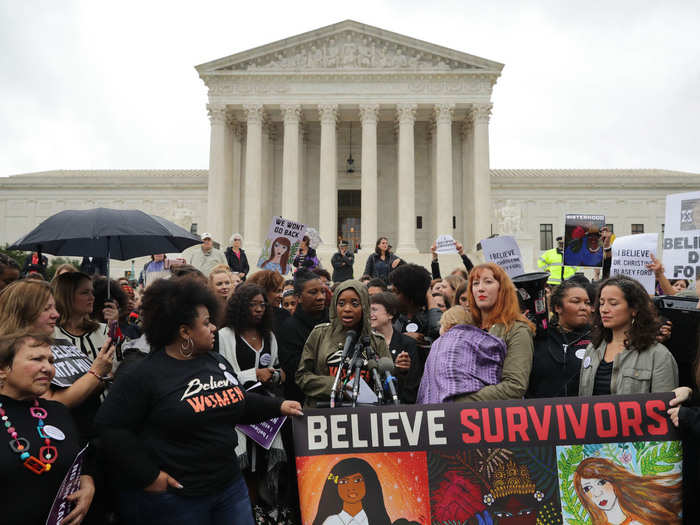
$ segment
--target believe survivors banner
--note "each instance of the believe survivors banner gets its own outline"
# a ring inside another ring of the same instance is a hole
[[[665,414],[670,394],[660,394],[427,405],[383,406],[331,409],[306,409],[304,417],[293,419],[293,427],[302,518],[303,525],[344,524],[363,510],[370,525],[451,525],[457,523],[496,525],[518,516],[517,523],[571,523],[579,525],[605,523],[610,519],[643,517],[651,523],[680,524],[681,500],[681,445],[675,428]]]

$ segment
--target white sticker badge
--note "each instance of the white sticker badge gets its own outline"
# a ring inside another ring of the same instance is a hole
[[[267,367],[271,365],[272,359],[271,354],[262,354],[260,357],[259,362],[261,366]]]
[[[585,348],[581,348],[577,350],[576,349],[575,355],[578,359],[582,359],[584,358],[586,349]]]
[[[410,333],[414,333],[418,331],[418,326],[417,324],[412,322],[407,324],[405,330],[406,328],[406,332]]]
[[[45,425],[42,430],[49,437],[58,441],[62,441],[65,439],[65,435],[63,431],[56,427],[51,425]]]
[[[583,363],[583,367],[585,368],[589,368],[591,365],[591,358],[592,357],[588,356],[584,359]]]

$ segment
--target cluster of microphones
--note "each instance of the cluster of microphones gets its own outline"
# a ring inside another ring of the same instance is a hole
[[[390,403],[399,404],[394,375],[394,363],[390,357],[379,357],[371,346],[369,337],[365,336],[359,339],[356,331],[348,330],[339,364],[331,390],[330,397],[330,407],[335,408],[336,400],[341,401],[348,383],[352,380],[352,390],[350,395],[353,406],[357,406],[360,389],[362,368],[366,368],[369,372],[373,383],[371,387],[376,395],[379,404]]]

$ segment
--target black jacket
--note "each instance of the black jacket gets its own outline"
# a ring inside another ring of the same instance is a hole
[[[375,252],[369,255],[366,262],[364,274],[372,277],[373,278],[380,278],[388,283],[388,275],[393,270],[392,265],[395,260],[399,259],[395,254],[388,252],[385,261],[381,261],[380,255]],[[386,268],[384,269],[378,268],[377,265],[380,261],[386,263]]]
[[[406,351],[411,359],[411,366],[407,374],[396,373],[397,380],[397,391],[400,401],[405,404],[415,404],[417,398],[417,394],[423,371],[423,365],[418,355],[417,346],[415,340],[399,332],[394,331],[389,345],[389,350],[394,361],[402,351]]]
[[[535,338],[533,364],[526,397],[530,398],[578,396],[580,370],[583,356],[583,352],[590,342],[590,328],[586,327],[577,331],[564,333],[556,326],[552,326]]]
[[[353,279],[353,273],[354,255],[350,249],[347,249],[344,255],[337,251],[332,257],[331,262],[333,268],[332,281],[335,283],[339,283],[348,280]]]
[[[299,303],[293,315],[286,318],[276,332],[280,364],[286,375],[285,386],[285,398],[299,401],[303,403],[305,396],[295,382],[295,376],[306,340],[313,329],[317,324],[328,322],[328,312],[326,309],[319,318],[313,318],[306,313]]]
[[[106,258],[98,257],[92,257],[92,261],[89,257],[83,257],[79,270],[84,273],[91,275],[98,275],[107,276],[107,262]]]
[[[240,260],[234,253],[231,246],[226,248],[225,252],[225,256],[227,260],[228,265],[231,270],[236,273],[242,273],[247,275],[249,271],[249,264],[244,250],[242,248],[240,251]]]

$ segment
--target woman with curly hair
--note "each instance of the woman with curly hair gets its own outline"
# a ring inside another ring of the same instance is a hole
[[[640,283],[633,279],[623,276],[615,276],[602,282],[599,289],[593,318],[592,343],[588,347],[582,362],[579,389],[580,396],[661,392],[670,391],[678,387],[678,368],[674,358],[667,348],[656,340],[660,323],[650,298]]]
[[[326,478],[313,525],[343,525],[352,522],[357,524],[374,525],[390,525],[391,521],[385,507],[382,488],[374,468],[365,460],[358,458],[347,458],[334,465]]]
[[[247,487],[234,452],[237,443],[236,424],[254,423],[282,415],[301,415],[300,403],[246,392],[231,365],[218,353],[213,352],[215,326],[211,321],[218,307],[217,299],[207,286],[191,278],[157,280],[143,293],[142,316],[145,335],[152,349],[149,355],[116,381],[97,416],[102,444],[114,486],[119,488],[120,521],[134,525],[165,523],[173,525],[199,523],[214,525],[237,524],[254,525]]]
[[[520,312],[516,289],[512,281],[501,267],[493,263],[486,263],[474,267],[469,274],[468,287],[468,306],[474,325],[503,341],[507,348],[499,383],[487,385],[474,393],[453,397],[454,401],[477,401],[518,399],[522,398],[528,387],[533,358],[533,335],[536,327]]]
[[[573,476],[574,486],[579,499],[591,518],[592,525],[605,525],[612,523],[623,525],[653,525],[661,523],[668,525],[680,525],[681,521],[680,515],[682,504],[682,488],[679,474],[652,476],[639,476],[605,458],[591,457],[580,462]]]

